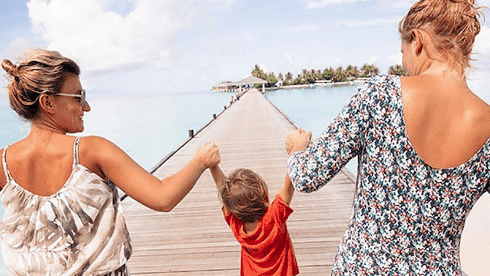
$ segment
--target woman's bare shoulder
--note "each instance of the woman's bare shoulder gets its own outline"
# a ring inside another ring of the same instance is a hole
[[[105,138],[98,136],[86,136],[81,139],[79,144],[80,154],[90,158],[91,159],[110,158],[115,155],[124,152],[116,144]]]
[[[490,105],[478,97],[474,93],[469,102],[468,107],[465,113],[465,117],[470,119],[474,129],[482,136],[486,137],[490,137]]]
[[[92,135],[90,136],[85,136],[80,139],[80,143],[82,143],[82,142],[86,145],[97,145],[102,146],[110,144],[114,144],[111,141],[103,137],[99,136]]]
[[[84,166],[101,177],[102,178],[106,178],[101,168],[101,164],[106,164],[107,162],[111,162],[112,158],[116,158],[117,154],[119,150],[116,145],[107,139],[99,136],[86,136],[80,139],[79,146],[79,162]]]

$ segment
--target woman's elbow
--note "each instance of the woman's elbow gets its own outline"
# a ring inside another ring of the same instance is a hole
[[[170,202],[166,203],[164,203],[157,205],[159,206],[149,207],[152,209],[159,212],[164,212],[168,213],[168,212],[172,211],[177,204],[174,204]]]
[[[310,183],[306,183],[300,182],[302,183],[293,183],[293,186],[296,191],[303,193],[311,193],[314,191],[316,191],[316,187]]]
[[[161,207],[163,208],[154,209],[155,211],[168,213],[169,212],[173,210],[173,207]]]
[[[290,176],[294,189],[299,192],[304,193],[311,193],[318,190],[319,189],[327,184],[330,179],[331,178],[325,179],[321,179],[317,177],[314,173],[303,173],[305,174],[294,175],[292,178],[290,174]]]
[[[177,204],[174,202],[170,200],[161,200],[161,199],[156,202],[152,204],[143,204],[147,207],[155,211],[160,212],[168,212],[172,211]]]

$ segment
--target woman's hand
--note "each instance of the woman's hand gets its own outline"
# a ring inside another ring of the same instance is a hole
[[[307,148],[311,141],[312,133],[311,131],[305,131],[302,129],[298,128],[298,129],[290,131],[285,141],[285,147],[288,154],[289,155],[297,151],[303,151]]]
[[[199,161],[199,162],[205,169],[213,167],[219,164],[220,160],[219,150],[216,144],[210,142],[206,142],[208,143],[203,144],[197,151],[194,157],[195,159]]]

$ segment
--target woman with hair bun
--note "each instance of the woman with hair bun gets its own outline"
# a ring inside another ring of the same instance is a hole
[[[8,93],[11,107],[23,118],[31,123],[31,131],[27,137],[0,150],[0,194],[5,212],[0,223],[0,231],[3,255],[7,272],[12,275],[129,275],[126,263],[132,252],[129,235],[122,212],[116,186],[140,203],[157,211],[170,211],[187,195],[203,172],[219,163],[219,154],[216,145],[209,143],[203,145],[184,168],[170,177],[160,180],[153,176],[137,164],[125,153],[111,142],[100,137],[91,136],[82,138],[67,134],[84,131],[83,114],[91,110],[79,80],[80,69],[76,63],[56,52],[38,49],[28,52],[18,65],[4,59],[1,66],[9,75]]]
[[[291,155],[288,160],[289,175],[297,191],[312,192],[322,188],[351,158],[358,157],[358,173],[352,213],[346,232],[340,243],[331,275],[462,275],[459,257],[461,236],[467,215],[481,195],[490,191],[490,106],[475,95],[467,86],[465,72],[469,65],[474,40],[480,29],[481,8],[476,6],[472,0],[420,0],[414,4],[399,25],[402,42],[403,65],[409,76],[377,76],[363,85],[324,133],[310,143],[311,132],[300,130],[291,132],[286,139],[286,148]]]

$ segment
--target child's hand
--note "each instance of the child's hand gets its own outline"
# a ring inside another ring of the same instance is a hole
[[[220,160],[219,150],[216,144],[209,142],[204,144],[198,149],[198,150],[195,155],[195,157],[205,168],[209,168],[217,166],[219,164]]]
[[[305,131],[301,129],[298,128],[298,129],[290,131],[285,141],[285,147],[288,154],[289,155],[297,151],[303,151],[307,148],[311,141],[312,133],[311,131]]]

